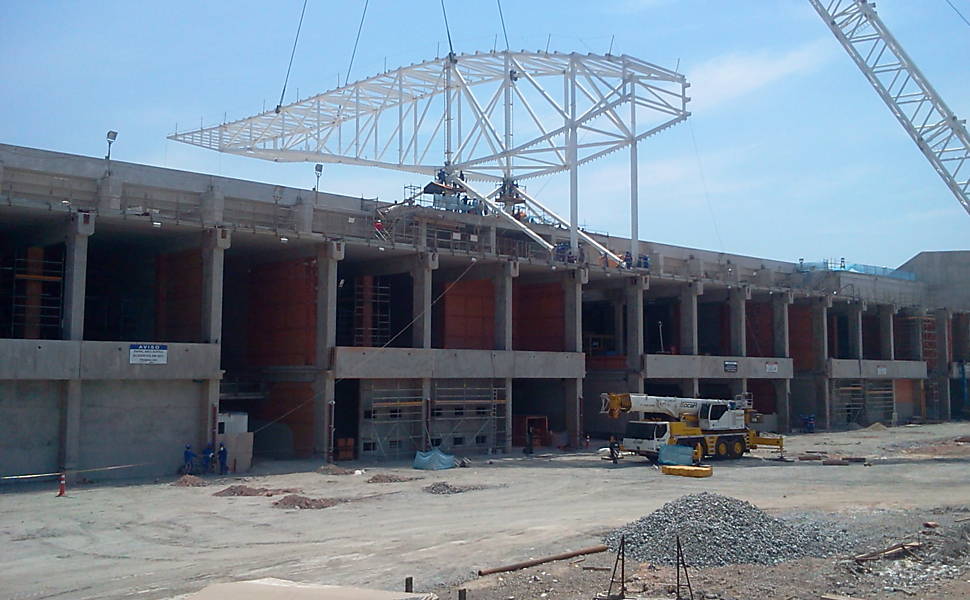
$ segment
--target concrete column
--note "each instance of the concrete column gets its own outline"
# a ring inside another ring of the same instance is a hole
[[[420,249],[427,249],[427,222],[423,221],[419,221],[417,225],[417,239],[415,240],[416,246]]]
[[[628,390],[635,393],[643,393],[644,387],[644,379],[642,369],[642,358],[644,354],[644,295],[647,285],[647,280],[643,277],[624,278],[625,286],[626,323],[625,342],[625,348]]]
[[[816,423],[821,422],[820,428],[827,429],[831,428],[831,404],[830,381],[825,375],[818,375],[815,377],[816,393],[816,404],[817,408],[816,415]]]
[[[564,380],[565,424],[569,435],[570,445],[575,448],[580,447],[580,441],[582,438],[582,419],[581,415],[582,397],[582,378],[568,378]]]
[[[494,334],[495,338],[495,349],[509,351],[513,349],[513,332],[512,328],[513,318],[512,305],[513,281],[519,274],[519,264],[516,260],[498,264],[493,280],[495,297]]]
[[[67,340],[78,341],[83,340],[84,326],[88,239],[94,232],[95,224],[95,214],[77,212],[71,214],[65,237],[66,248],[63,308],[62,337]],[[78,377],[65,381],[64,393],[61,403],[61,421],[59,447],[59,462],[70,483],[74,483],[78,477],[74,471],[80,467],[79,445],[80,435],[80,422],[82,406],[82,383]]]
[[[63,308],[62,337],[67,340],[83,340],[84,326],[88,239],[94,231],[95,223],[95,213],[72,213],[67,228],[65,239],[66,248]]]
[[[730,386],[732,396],[737,396],[747,392],[747,378],[740,378],[738,379],[730,380],[729,384]]]
[[[894,316],[897,310],[896,305],[883,305],[878,308],[879,333],[881,352],[881,360],[895,360],[894,337]]]
[[[771,299],[773,319],[773,353],[775,357],[790,358],[789,315],[789,307],[793,300],[792,292],[773,293]]]
[[[939,418],[943,420],[949,420],[951,416],[950,387],[949,371],[950,363],[950,346],[951,330],[950,326],[951,312],[947,309],[936,309],[933,315],[935,320],[936,330],[937,357],[936,364],[933,369],[939,390]]]
[[[512,378],[507,378],[504,380],[505,390],[505,400],[506,398],[504,423],[505,433],[504,453],[511,454],[512,448],[512,412],[513,407],[512,384]]]
[[[729,291],[728,299],[730,316],[730,349],[733,356],[743,357],[747,355],[746,338],[746,301],[751,299],[751,293],[749,288],[743,287],[732,287]]]
[[[336,340],[336,301],[338,280],[337,273],[338,262],[344,258],[344,247],[342,242],[324,242],[316,246],[316,282],[315,357],[314,361],[315,373],[313,384],[313,426],[314,454],[324,456],[328,463],[333,461],[333,428],[332,417],[335,405],[335,380],[332,361]]]
[[[432,271],[438,268],[438,253],[428,252],[419,255],[410,271],[412,281],[413,315],[414,321],[412,325],[412,348],[431,348],[431,312],[433,299],[432,294]]]
[[[564,329],[565,333],[564,352],[582,352],[582,286],[588,282],[588,271],[584,269],[569,269],[563,280],[565,325]]]
[[[202,294],[202,323],[201,342],[206,343],[219,343],[221,339],[222,327],[223,284],[224,264],[224,251],[231,246],[231,231],[224,228],[205,229],[203,233],[202,256],[203,269]]]
[[[813,299],[812,308],[812,333],[815,344],[815,372],[824,374],[827,370],[828,354],[828,330],[827,326],[828,314],[828,309],[832,304],[832,299],[827,296]]]
[[[422,424],[421,428],[422,430],[421,435],[423,448],[421,450],[427,451],[431,449],[430,431],[428,429],[428,423],[434,419],[430,414],[430,410],[432,390],[432,379],[428,378],[421,378],[422,388],[422,394],[421,398],[422,404],[422,415],[426,415],[425,420]]]
[[[99,181],[97,200],[97,205],[99,213],[117,212],[121,210],[121,203],[123,192],[123,183],[118,177],[111,175],[110,169]]]
[[[855,359],[862,359],[864,355],[863,350],[862,315],[866,307],[865,303],[859,302],[852,302],[848,308],[848,345],[849,357]]]
[[[494,254],[498,254],[497,241],[497,228],[494,226],[490,226],[487,231],[489,247],[489,251]]]
[[[680,343],[679,354],[686,355],[696,355],[698,346],[698,305],[698,296],[703,293],[703,282],[696,281],[688,283],[681,289],[680,300]]]
[[[776,403],[776,411],[778,422],[778,431],[781,433],[786,433],[791,431],[790,403],[790,380],[786,379],[773,380]]]
[[[699,380],[696,378],[689,378],[681,381],[681,393],[683,397],[694,398],[699,397]]]

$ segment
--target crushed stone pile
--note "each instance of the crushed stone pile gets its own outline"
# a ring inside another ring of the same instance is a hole
[[[317,469],[318,473],[326,475],[350,475],[354,474],[354,470],[349,470],[332,464],[324,465]]]
[[[179,479],[171,484],[178,487],[203,487],[208,484],[201,478],[191,475],[182,475]]]
[[[426,492],[437,495],[441,495],[456,494],[474,490],[484,489],[486,486],[477,485],[455,486],[445,482],[435,482],[423,488]]]
[[[414,481],[422,478],[416,477],[408,477],[389,474],[376,474],[367,480],[367,483],[394,483]]]
[[[264,496],[269,497],[282,494],[293,494],[302,492],[302,490],[297,488],[272,488],[252,487],[244,485],[232,485],[222,490],[214,493],[213,496],[226,497],[235,497]]]
[[[863,429],[866,431],[884,431],[888,429],[887,427],[880,422],[876,422]]]
[[[604,541],[614,552],[619,548],[621,535],[625,536],[626,555],[636,561],[671,565],[676,563],[676,537],[679,535],[688,566],[707,567],[734,564],[775,564],[803,557],[825,557],[847,549],[852,545],[845,531],[819,519],[804,516],[790,522],[773,517],[748,502],[708,492],[684,496],[669,502],[654,512],[609,533]]]
[[[294,494],[290,494],[273,503],[273,507],[288,509],[322,509],[331,507],[341,503],[341,500],[329,498],[311,498],[304,496]]]

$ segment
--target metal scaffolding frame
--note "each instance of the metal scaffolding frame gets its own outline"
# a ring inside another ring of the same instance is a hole
[[[505,447],[507,435],[506,428],[506,412],[508,408],[504,380],[436,380],[433,385],[432,398],[429,405],[428,435],[432,445],[448,451],[458,451],[469,448],[474,451],[501,452]],[[455,438],[462,438],[462,444],[455,444]],[[484,441],[479,441],[484,436]]]

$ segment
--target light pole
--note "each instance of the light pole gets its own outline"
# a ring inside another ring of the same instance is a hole
[[[109,130],[106,135],[107,147],[107,153],[105,159],[107,164],[106,165],[107,175],[111,175],[110,161],[111,157],[111,147],[113,143],[117,138],[118,132],[113,130]]]
[[[323,164],[317,163],[314,168],[315,172],[316,179],[316,183],[314,189],[315,195],[315,199],[314,206],[318,205],[319,182],[323,171]]]

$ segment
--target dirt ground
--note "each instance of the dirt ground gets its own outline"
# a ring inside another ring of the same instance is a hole
[[[316,472],[319,462],[295,461],[260,463],[249,477],[209,478],[207,487],[174,487],[173,480],[81,486],[70,489],[67,498],[54,498],[55,488],[0,487],[0,598],[175,598],[216,582],[272,577],[309,582],[401,589],[405,577],[414,576],[416,588],[452,598],[457,587],[467,587],[470,600],[589,598],[608,584],[609,572],[582,568],[612,566],[613,554],[597,554],[578,562],[564,561],[503,576],[475,577],[476,570],[599,544],[605,532],[642,516],[684,494],[709,491],[745,499],[780,517],[808,512],[830,516],[859,533],[871,551],[917,532],[923,520],[937,520],[945,532],[970,508],[970,455],[952,440],[970,434],[968,423],[790,436],[786,443],[790,456],[813,451],[868,458],[871,465],[823,466],[816,461],[787,463],[768,460],[769,451],[737,461],[716,462],[712,479],[689,479],[662,475],[644,459],[630,458],[615,467],[589,451],[498,458],[472,457],[472,467],[420,474],[403,465],[349,465],[367,470],[363,475],[332,476]],[[970,598],[970,575],[965,558],[958,570],[942,572],[916,590],[894,591],[877,576],[853,573],[837,558],[796,561],[772,567],[741,566],[691,571],[695,589],[717,598],[816,598],[821,593],[851,593],[861,598]],[[346,500],[321,510],[287,510],[274,507],[270,497],[214,497],[212,493],[242,482],[253,487],[301,489],[306,497]],[[628,588],[665,597],[672,570],[628,564],[628,572],[641,574]],[[440,480],[459,487],[482,487],[457,494],[430,494],[422,489]],[[374,486],[366,481],[376,473],[423,479]]]

